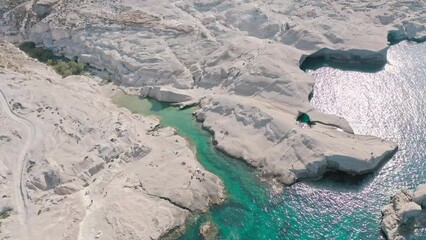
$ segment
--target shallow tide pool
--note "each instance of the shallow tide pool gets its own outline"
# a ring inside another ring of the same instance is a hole
[[[344,71],[326,67],[310,72],[316,79],[312,104],[316,109],[345,117],[349,122],[357,134],[373,135],[392,140],[399,144],[399,150],[397,154],[375,173],[360,177],[354,177],[332,174],[317,182],[302,182],[285,189],[283,194],[273,194],[268,185],[258,179],[254,170],[242,162],[225,156],[213,148],[210,134],[201,129],[201,125],[195,121],[191,113],[194,109],[179,110],[166,104],[120,93],[112,98],[117,105],[130,109],[134,113],[159,116],[163,125],[176,127],[181,135],[187,138],[196,149],[198,159],[205,168],[220,177],[224,182],[229,198],[224,204],[212,207],[208,213],[193,218],[189,221],[186,233],[179,239],[200,239],[199,228],[204,221],[213,221],[219,228],[219,239],[382,239],[379,227],[381,214],[380,209],[397,190],[404,187],[413,188],[417,185],[426,182],[426,135],[424,131],[426,127],[426,56],[426,43],[419,44],[404,42],[390,48],[388,55],[389,62],[382,71],[371,73]],[[426,239],[426,233],[419,231],[414,239]]]

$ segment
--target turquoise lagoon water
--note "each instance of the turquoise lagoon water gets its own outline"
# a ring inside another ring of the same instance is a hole
[[[213,206],[208,213],[193,218],[188,222],[187,232],[179,239],[200,239],[199,228],[204,221],[213,221],[219,228],[218,239],[383,239],[379,226],[381,214],[380,209],[397,190],[404,187],[412,188],[421,183],[426,183],[426,99],[426,43],[418,44],[403,42],[390,48],[388,55],[389,64],[379,72],[360,72],[339,70],[327,67],[320,68],[314,71],[309,71],[316,79],[312,104],[316,109],[345,117],[350,123],[356,133],[373,135],[392,140],[399,144],[400,149],[395,156],[374,173],[360,177],[352,177],[336,174],[328,174],[322,181],[298,183],[288,188],[281,194],[274,194],[266,183],[259,181],[255,171],[242,162],[225,156],[213,148],[211,137],[193,118],[191,113],[194,109],[179,110],[161,103],[123,94],[116,95],[113,99],[117,104],[138,113],[155,115],[161,118],[163,125],[176,127],[181,135],[187,138],[196,149],[198,158],[205,168],[217,175],[223,180],[229,197],[226,202],[218,206]],[[413,235],[413,239],[426,239],[426,233],[420,230]]]

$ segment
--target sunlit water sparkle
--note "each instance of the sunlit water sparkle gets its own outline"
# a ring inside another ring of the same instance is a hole
[[[311,184],[299,184],[293,188],[296,192],[308,188],[316,189],[307,199],[316,199],[318,203],[311,201],[305,204],[316,205],[319,209],[327,208],[336,218],[347,217],[362,219],[362,223],[348,225],[340,220],[334,230],[340,229],[352,229],[360,234],[355,238],[368,239],[375,239],[379,236],[377,230],[380,219],[380,208],[388,201],[389,197],[399,189],[404,188],[414,189],[418,184],[426,183],[426,136],[425,132],[426,124],[426,101],[425,97],[426,85],[426,43],[419,44],[404,42],[390,48],[388,52],[388,63],[382,71],[375,73],[369,73],[350,71],[344,71],[327,67],[322,68],[315,71],[308,71],[315,77],[314,95],[311,101],[313,107],[321,111],[345,117],[353,128],[356,134],[372,135],[391,140],[397,143],[399,147],[398,153],[378,171],[357,182],[338,184],[329,179]],[[327,200],[318,199],[317,196],[323,196]],[[426,237],[416,236],[417,239]]]
[[[210,135],[201,129],[191,116],[191,108],[180,112],[175,108],[163,106],[157,102],[119,94],[114,98],[114,102],[135,112],[146,114],[154,114],[160,117],[163,124],[173,126],[195,146],[198,158],[205,168],[222,178],[230,198],[222,205],[212,207],[208,212],[190,221],[186,232],[180,239],[201,239],[199,232],[200,225],[207,220],[215,222],[220,230],[219,239],[381,239],[382,237],[379,227],[381,215],[380,209],[397,190],[404,187],[413,188],[419,184],[426,182],[426,137],[424,131],[426,124],[426,102],[424,98],[426,87],[426,44],[416,44],[404,42],[390,48],[388,55],[389,63],[384,70],[376,73],[368,73],[343,71],[325,67],[310,72],[316,80],[312,105],[321,111],[342,116],[347,119],[357,134],[373,135],[395,141],[399,146],[399,152],[380,169],[374,173],[361,177],[351,177],[332,174],[317,182],[300,182],[286,189],[282,195],[272,194],[267,185],[259,181],[254,171],[240,161],[229,158],[213,149]],[[423,233],[423,237],[419,235],[413,239],[426,239]]]

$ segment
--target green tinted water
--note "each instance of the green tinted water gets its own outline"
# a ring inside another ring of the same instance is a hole
[[[195,239],[200,238],[199,233],[199,228],[202,223],[208,219],[213,221],[219,226],[221,239],[252,239],[253,233],[256,233],[273,238],[281,228],[281,223],[268,214],[264,214],[268,209],[272,203],[269,197],[268,186],[264,183],[260,182],[252,168],[248,166],[241,161],[230,158],[219,152],[213,148],[211,135],[207,132],[201,129],[201,124],[197,123],[192,114],[193,108],[183,110],[179,110],[166,104],[153,100],[142,99],[136,96],[131,96],[120,92],[113,97],[113,102],[134,112],[146,115],[154,115],[160,117],[162,126],[171,126],[177,129],[180,135],[188,139],[190,143],[194,146],[197,152],[197,158],[206,169],[220,177],[225,185],[228,197],[225,203],[218,206],[213,206],[208,213],[193,220],[189,226],[186,234],[180,239]]]
[[[259,181],[254,170],[241,161],[228,158],[213,148],[210,134],[203,130],[192,116],[193,109],[180,110],[161,103],[123,94],[117,94],[112,101],[137,113],[159,116],[163,125],[176,127],[181,135],[187,138],[197,151],[197,157],[204,167],[221,178],[225,185],[229,198],[224,204],[212,207],[207,214],[198,217],[189,223],[186,234],[180,239],[200,239],[199,228],[205,220],[213,220],[220,229],[218,239],[383,239],[379,228],[381,215],[380,209],[397,190],[403,187],[413,187],[426,181],[426,136],[424,132],[426,125],[426,101],[424,97],[426,90],[426,44],[417,44],[402,43],[390,48],[388,55],[389,64],[381,71],[374,73],[365,73],[338,70],[331,68],[322,68],[310,73],[315,76],[316,82],[312,103],[314,107],[322,111],[346,117],[357,133],[374,135],[393,140],[400,146],[400,151],[377,172],[363,177],[352,177],[330,174],[318,182],[301,182],[285,189],[283,194],[275,195],[270,192],[268,185]],[[426,230],[416,235],[413,239],[426,239]]]
[[[197,151],[197,158],[206,169],[220,177],[224,183],[229,198],[221,205],[212,207],[207,214],[193,218],[188,225],[186,233],[178,239],[185,240],[202,239],[199,233],[200,226],[207,221],[213,221],[219,228],[219,239],[324,239],[317,236],[333,236],[337,239],[349,239],[345,236],[356,236],[356,231],[352,232],[341,228],[337,232],[332,227],[332,222],[342,222],[347,226],[364,224],[370,228],[376,228],[375,221],[361,217],[363,214],[341,215],[337,211],[329,212],[325,209],[312,209],[310,203],[313,199],[308,196],[311,191],[304,185],[300,189],[297,184],[282,195],[276,195],[271,190],[269,184],[260,181],[253,169],[241,161],[230,158],[214,149],[212,142],[211,134],[201,129],[201,124],[196,122],[192,114],[194,108],[180,110],[167,104],[130,95],[120,92],[113,97],[113,102],[134,112],[146,115],[151,115],[159,117],[163,126],[171,126],[177,129],[180,135],[188,139]],[[318,201],[330,201],[325,192],[314,195],[318,198],[325,198]],[[318,211],[322,212],[322,218],[317,220]],[[359,209],[361,213],[367,209]]]

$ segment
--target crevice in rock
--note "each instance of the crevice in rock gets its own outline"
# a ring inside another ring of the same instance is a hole
[[[162,199],[163,200],[167,201],[171,204],[181,209],[187,210],[188,212],[192,212],[194,211],[187,207],[186,207],[181,204],[174,201],[167,197],[157,195],[147,192],[146,188],[143,187],[142,183],[141,183],[137,186],[139,187],[149,196]]]
[[[192,212],[192,210],[174,201],[169,198],[160,196],[156,196],[159,198],[163,200],[165,200],[172,204],[173,205],[179,208],[186,210],[190,212]]]

